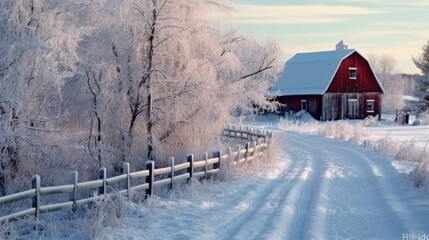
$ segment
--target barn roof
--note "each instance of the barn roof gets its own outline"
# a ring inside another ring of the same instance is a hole
[[[283,74],[280,77],[271,89],[271,93],[279,96],[290,95],[321,95],[325,93],[334,77],[336,72],[342,61],[344,59],[356,51],[355,49],[348,49],[344,50],[340,50],[316,52],[304,53],[298,53],[286,62]]]

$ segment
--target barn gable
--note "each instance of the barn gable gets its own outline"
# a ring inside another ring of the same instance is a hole
[[[368,61],[361,55],[356,51],[355,51],[342,60],[332,79],[327,88],[325,92],[350,92],[348,93],[357,92],[375,92],[384,93],[384,90],[382,86],[375,75]],[[349,79],[349,72],[350,68],[356,69],[357,79],[353,81]]]

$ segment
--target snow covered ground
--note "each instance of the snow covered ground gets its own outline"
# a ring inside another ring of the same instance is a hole
[[[145,205],[126,203],[127,216],[119,226],[101,229],[96,237],[100,239],[429,239],[429,196],[413,187],[411,182],[392,165],[392,157],[380,154],[353,141],[325,137],[315,134],[318,123],[309,123],[305,125],[282,124],[277,122],[264,120],[256,125],[275,131],[280,138],[279,163],[258,172],[240,177],[228,182],[218,182],[196,183],[167,197],[154,197]],[[399,141],[415,139],[419,146],[429,138],[429,127],[405,127],[377,125],[357,129],[363,133],[359,139],[369,139],[374,142],[387,134]],[[62,239],[79,239],[83,237],[82,232],[62,237]],[[57,235],[51,239],[58,239]]]

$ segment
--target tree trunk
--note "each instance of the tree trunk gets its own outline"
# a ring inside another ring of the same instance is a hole
[[[97,152],[96,160],[99,166],[100,167],[104,166],[105,168],[105,163],[103,163],[102,155],[101,151],[102,143],[102,120],[99,114],[99,95],[101,91],[101,87],[100,85],[102,77],[102,71],[99,72],[98,79],[95,74],[91,69],[86,70],[87,78],[87,83],[90,90],[93,96],[93,110],[94,116],[96,120],[96,124],[97,132],[94,140],[94,144]],[[91,149],[90,144],[92,136],[93,126],[93,118],[92,120],[90,130],[90,135],[88,145],[88,150],[92,156],[93,155]],[[93,80],[96,87],[95,89],[91,84],[91,77]],[[93,117],[91,113],[91,118]],[[92,77],[91,75],[92,72]]]
[[[0,185],[1,193],[0,191],[1,196],[5,196],[7,192],[6,191],[6,172],[5,165],[3,159],[0,159]],[[2,156],[3,154],[3,148],[1,152]]]
[[[152,117],[152,110],[153,104],[152,99],[151,82],[154,53],[154,42],[155,28],[157,17],[157,13],[155,8],[152,13],[153,21],[152,25],[151,34],[149,37],[149,44],[148,61],[148,65],[143,81],[146,84],[147,103],[146,121],[147,139],[147,156],[149,161],[155,160],[153,153],[153,135],[152,128],[153,124]]]

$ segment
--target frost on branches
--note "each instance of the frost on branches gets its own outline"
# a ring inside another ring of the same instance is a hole
[[[53,143],[48,141],[48,136],[55,132],[61,112],[60,108],[61,96],[61,84],[62,78],[67,76],[66,66],[72,57],[67,55],[68,49],[62,45],[71,42],[62,38],[69,35],[62,32],[64,27],[60,16],[55,15],[55,10],[48,7],[43,0],[28,1],[24,0],[3,0],[0,4],[0,187],[2,195],[6,194],[12,182],[37,170],[44,160],[51,159],[50,151]]]
[[[218,136],[231,114],[238,109],[244,113],[252,112],[254,106],[269,107],[265,99],[265,94],[269,86],[276,78],[282,66],[279,48],[275,42],[258,43],[254,40],[241,36],[235,31],[223,33],[208,21],[209,10],[216,6],[224,10],[229,8],[223,1],[177,0],[151,1],[126,0],[114,2],[92,1],[80,26],[86,30],[79,53],[81,61],[76,84],[80,84],[80,91],[89,91],[87,98],[89,114],[86,119],[89,137],[87,147],[93,160],[99,165],[109,166],[119,171],[123,161],[141,165],[147,160],[155,160],[162,163],[170,155],[183,157],[188,152],[200,152],[208,147],[219,145]]]
[[[200,153],[220,147],[220,132],[233,115],[250,114],[262,108],[273,107],[265,100],[265,95],[283,67],[282,55],[278,44],[273,41],[260,42],[242,35],[236,30],[225,32],[209,20],[209,12],[216,10],[227,14],[233,7],[228,0],[82,0],[63,2],[36,0],[5,0],[0,3],[0,92],[0,147],[1,153],[0,186],[17,177],[49,171],[52,176],[53,169],[83,170],[104,166],[111,170],[119,171],[124,160],[140,168],[149,158],[162,165],[170,155],[182,160],[189,153]]]

